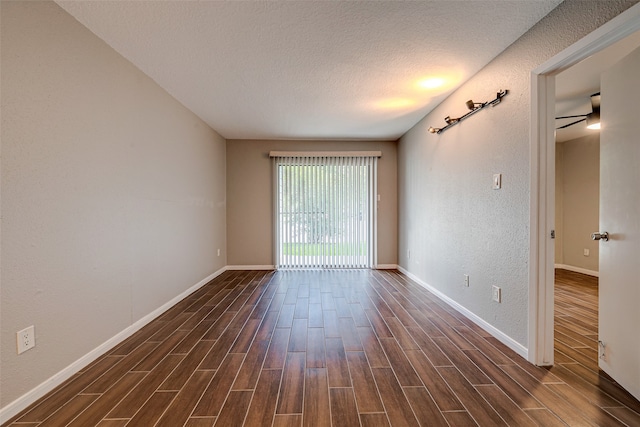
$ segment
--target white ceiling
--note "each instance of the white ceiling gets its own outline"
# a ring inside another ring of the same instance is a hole
[[[556,76],[556,116],[564,116],[590,113],[592,109],[589,96],[600,91],[600,78],[601,74],[632,51],[640,46],[640,30],[633,34],[604,49],[561,73]],[[587,130],[585,121],[566,128],[556,131],[556,142],[562,142],[578,138],[594,132],[593,130]],[[568,124],[577,119],[561,119],[556,121],[556,127]]]
[[[426,0],[422,1],[135,1],[56,1],[60,6],[135,65],[227,139],[328,138],[396,140],[458,87],[559,4],[562,0]],[[442,78],[444,85],[438,88],[424,88],[418,83],[428,78]]]

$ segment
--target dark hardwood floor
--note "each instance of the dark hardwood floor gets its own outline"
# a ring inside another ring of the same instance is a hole
[[[556,366],[549,370],[531,365],[480,328],[397,271],[228,271],[190,296],[7,423],[12,426],[243,426],[536,426],[640,426],[640,403],[598,370],[596,356],[597,326],[597,283],[587,276],[557,272],[556,323]]]

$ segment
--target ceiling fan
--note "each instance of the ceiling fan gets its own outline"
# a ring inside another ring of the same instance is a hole
[[[564,116],[556,117],[556,119],[581,118],[568,124],[556,128],[556,130],[563,129],[581,122],[586,121],[588,129],[600,129],[600,91],[590,96],[591,100],[592,112],[587,114]]]

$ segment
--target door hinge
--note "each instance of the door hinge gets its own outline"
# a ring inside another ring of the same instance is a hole
[[[551,239],[555,239],[555,230],[551,230],[550,235]]]

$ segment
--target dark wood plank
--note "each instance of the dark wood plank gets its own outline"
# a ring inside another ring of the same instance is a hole
[[[256,389],[245,420],[245,425],[250,426],[267,425],[271,424],[274,416],[281,382],[282,374],[282,370],[263,370],[256,386]],[[304,360],[304,355],[301,356]]]
[[[305,353],[294,352],[288,353],[285,365],[276,413],[279,414],[302,414],[304,390],[304,383],[306,364],[306,357]]]
[[[186,422],[214,375],[214,371],[195,371],[177,395],[158,422],[155,426],[162,427],[170,427],[182,425]]]
[[[545,409],[535,409],[525,410],[528,416],[536,422],[538,426],[549,427],[566,427],[567,425],[563,422],[555,415],[548,409],[544,408]]]
[[[341,333],[338,324],[338,318],[337,314],[335,310],[323,310],[323,321],[324,327],[325,337],[340,337]]]
[[[291,335],[289,341],[288,352],[305,352],[307,344],[307,335],[308,321],[305,317],[305,319],[293,319],[293,325],[291,329]]]
[[[214,417],[201,417],[199,418],[189,418],[187,422],[185,423],[184,427],[212,427],[217,419]]]
[[[541,408],[544,406],[538,401],[528,392],[501,369],[490,361],[485,355],[477,350],[469,350],[464,352],[476,365],[516,403],[520,409],[526,409]]]
[[[443,414],[451,426],[459,426],[470,427],[479,425],[475,421],[469,414],[468,412],[464,411],[457,411],[455,412],[444,412]],[[545,425],[541,425],[545,427]]]
[[[344,347],[346,351],[363,351],[363,349],[358,333],[357,329],[353,320],[351,317],[343,317],[338,319],[339,324],[340,332]]]
[[[306,370],[305,381],[305,388],[303,416],[303,425],[306,427],[331,427],[331,421],[327,369],[323,368],[310,368]]]
[[[253,392],[249,391],[231,391],[228,396],[216,421],[216,425],[223,426],[242,426],[244,422],[251,400]]]
[[[182,355],[167,355],[124,399],[109,412],[108,418],[132,418],[135,414],[153,394],[161,384],[184,358]]]
[[[469,413],[480,425],[493,426],[505,426],[507,425],[497,412],[487,405],[484,399],[456,368],[450,367],[437,367],[438,371],[461,401],[464,402],[466,408]]]
[[[106,372],[90,385],[82,391],[84,393],[90,394],[93,393],[103,393],[113,386],[113,384],[123,377],[135,366],[139,363],[141,359],[145,357],[158,346],[158,343],[153,342],[148,342],[141,345],[128,355],[122,359],[114,366]]]
[[[416,342],[413,339],[402,323],[396,318],[392,316],[392,318],[385,319],[394,337],[397,341],[403,350],[414,350],[420,348]]]
[[[301,427],[302,423],[302,414],[292,414],[284,415],[276,414],[273,421],[273,427]]]
[[[395,339],[380,338],[380,342],[385,352],[393,370],[397,376],[398,380],[402,386],[422,386],[423,384],[409,361]]]
[[[374,378],[364,352],[348,352],[347,358],[349,369],[353,383],[353,388],[359,413],[378,412],[384,412],[384,407],[380,398]]]
[[[81,374],[76,374],[60,386],[32,405],[22,414],[17,416],[17,421],[21,423],[38,422],[42,422],[56,411],[67,402],[73,398],[95,380],[123,359],[123,356],[110,356],[101,359],[88,370]]]
[[[186,331],[176,331],[165,340],[160,343],[153,351],[132,368],[132,371],[150,371],[156,367],[177,345],[189,333]],[[179,359],[183,359],[181,355]]]
[[[251,347],[248,351],[233,385],[233,390],[243,390],[254,389],[258,379],[267,351],[269,343],[268,341],[254,341]]]
[[[184,385],[198,367],[215,343],[212,341],[199,341],[189,354],[187,354],[181,362],[160,386],[157,390],[161,391],[179,391]]]
[[[363,348],[366,355],[372,368],[383,367],[390,367],[389,362],[384,352],[376,335],[371,327],[366,327],[362,328],[358,328],[358,331]]]
[[[503,392],[500,388],[494,385],[485,385],[481,386],[477,386],[476,389],[502,418],[503,418],[507,425],[521,427],[536,427],[536,423],[510,399],[508,395]]]
[[[213,417],[218,416],[222,408],[242,363],[244,358],[242,354],[232,353],[227,355],[219,370],[217,370],[209,385],[203,394],[203,397],[195,408],[192,415],[198,417]]]
[[[448,427],[448,423],[438,408],[438,407],[429,393],[424,387],[404,387],[404,392],[420,424],[420,425],[432,427]]]
[[[309,304],[309,316],[308,321],[309,319],[308,328],[324,328],[324,323],[323,316],[322,305],[318,303],[314,304]]]
[[[166,409],[173,400],[177,394],[177,392],[156,392],[151,397],[136,414],[126,426],[142,427],[146,427],[151,425],[155,425],[158,419],[162,416]]]
[[[306,365],[309,368],[322,368],[326,367],[325,346],[325,337],[323,328],[308,328],[307,338]]]
[[[37,425],[46,427],[53,426],[63,426],[68,424],[94,402],[94,401],[101,396],[96,394],[88,395],[79,394],[72,398],[71,400],[43,422]]]
[[[130,372],[125,374],[103,394],[97,399],[67,426],[72,427],[82,427],[91,425],[95,425],[111,411],[114,405],[114,401],[118,402],[140,382],[146,374],[139,372]]]
[[[372,371],[388,416],[392,426],[418,426],[419,424],[405,395],[393,372],[390,368],[373,368]]]
[[[388,418],[386,413],[364,413],[360,415],[360,421],[362,427],[385,427],[390,426]]]
[[[462,350],[458,348],[450,341],[446,338],[435,338],[434,340],[441,349],[471,384],[475,385],[488,384],[492,384],[492,382],[467,356]]]
[[[325,341],[327,369],[329,382],[329,387],[352,387],[346,356],[346,354],[341,338],[326,338]]]
[[[264,369],[281,369],[283,368],[286,357],[291,329],[289,328],[276,328],[273,335],[264,363]]]
[[[332,422],[334,426],[344,425],[345,426],[359,426],[359,421],[358,410],[356,406],[356,402],[352,388],[330,388],[330,402]]]
[[[457,411],[466,409],[462,404],[435,368],[422,352],[418,350],[412,350],[406,352],[408,358],[414,368],[425,386],[435,401],[440,410],[445,411]]]

